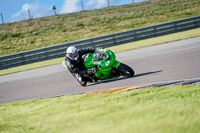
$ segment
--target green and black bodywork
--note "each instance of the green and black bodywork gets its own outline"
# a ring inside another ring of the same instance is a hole
[[[95,49],[97,50],[93,53],[90,53],[86,55],[83,57],[84,61],[84,66],[85,64],[86,69],[90,69],[94,67],[96,67],[97,70],[94,75],[98,80],[102,80],[114,78],[117,78],[121,76],[126,77],[130,77],[134,76],[134,72],[132,68],[116,60],[116,56],[115,55],[111,50],[107,49]],[[66,69],[65,61],[63,61],[63,65]]]

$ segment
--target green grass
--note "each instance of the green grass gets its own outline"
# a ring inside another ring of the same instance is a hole
[[[97,10],[89,11],[85,11],[77,13],[59,15],[29,20],[20,22],[4,24],[0,24],[0,56],[23,51],[39,48],[72,41],[88,38],[96,36],[128,30],[134,28],[142,27],[174,20],[195,16],[200,14],[199,6],[200,8],[200,0],[151,0],[151,1],[120,6],[111,7]]]
[[[130,43],[120,45],[107,48],[115,52],[119,52],[128,50],[133,49],[141,48],[144,47],[156,45],[158,44],[170,42],[178,40],[185,39],[193,37],[197,37],[200,36],[200,28],[195,29],[182,32],[171,34],[163,36],[147,39]],[[23,71],[48,66],[50,65],[61,64],[62,60],[64,60],[64,57],[63,57],[61,58],[60,58],[44,61],[38,63],[34,63],[26,65],[10,68],[8,69],[0,70],[0,76]]]
[[[115,46],[111,47],[108,48],[115,52],[119,52],[124,51],[135,49],[151,46],[161,44],[175,41],[180,40],[196,37],[200,37],[200,28],[198,28],[196,29],[190,30],[182,32],[175,33],[167,35],[156,37],[148,39],[138,41],[125,44]]]
[[[27,133],[43,133],[48,132],[65,133],[67,132],[72,133],[120,133],[124,132],[131,133],[135,132],[140,133],[183,133],[196,133],[200,131],[200,84],[196,85],[184,86],[172,86],[152,88],[137,90],[113,93],[82,95],[74,95],[55,98],[20,102],[5,104],[0,104],[0,131],[3,133],[9,133],[14,132]]]

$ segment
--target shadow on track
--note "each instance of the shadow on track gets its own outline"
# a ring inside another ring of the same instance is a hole
[[[134,75],[133,77],[127,78],[122,77],[113,79],[103,80],[96,83],[93,83],[86,86],[91,86],[104,83],[113,82],[126,79],[134,78],[143,76],[150,75],[158,73],[163,72],[163,70],[158,70],[160,71],[148,72]]]
[[[153,74],[163,72],[163,70],[158,70],[160,71],[149,72],[138,74],[137,74],[134,76],[132,78],[144,76]]]

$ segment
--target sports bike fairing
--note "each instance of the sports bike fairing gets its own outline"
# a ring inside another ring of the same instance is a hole
[[[101,80],[106,79],[113,78],[115,77],[112,77],[111,71],[113,67],[118,67],[120,64],[121,63],[117,61],[116,58],[115,54],[110,50],[106,49],[98,49],[93,53],[91,53],[85,56],[84,60],[84,64],[87,69],[91,68],[95,66],[98,66],[98,69],[96,73],[95,74],[96,77]],[[117,77],[119,77],[118,75]]]

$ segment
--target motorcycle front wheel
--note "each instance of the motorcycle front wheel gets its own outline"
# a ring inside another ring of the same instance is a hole
[[[128,78],[134,76],[134,70],[132,68],[125,64],[121,63],[120,64],[118,68],[120,75],[121,76]]]

